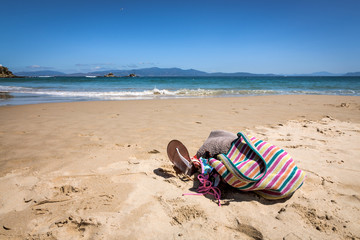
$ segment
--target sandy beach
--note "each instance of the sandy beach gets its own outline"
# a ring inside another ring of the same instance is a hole
[[[346,96],[330,96],[294,95],[290,96],[263,96],[249,97],[87,102],[57,103],[0,107],[0,239],[287,239],[360,239],[360,105],[360,97]],[[167,156],[166,147],[170,140],[177,139],[184,143],[191,155],[195,154],[212,130],[225,130],[236,133],[242,131],[267,141],[284,149],[291,154],[298,167],[306,172],[307,178],[303,186],[288,200],[276,201],[266,200],[251,192],[241,192],[222,184],[222,207],[218,206],[212,196],[182,196],[183,193],[194,192],[199,182],[194,178],[188,179],[176,174]]]

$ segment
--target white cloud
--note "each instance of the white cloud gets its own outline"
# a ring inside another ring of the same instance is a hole
[[[39,70],[37,71],[42,70],[49,70],[54,69],[53,67],[49,67],[37,65],[32,65],[25,67],[32,70]]]
[[[28,66],[28,68],[35,69],[41,68],[41,66],[37,65],[30,65],[32,66]]]

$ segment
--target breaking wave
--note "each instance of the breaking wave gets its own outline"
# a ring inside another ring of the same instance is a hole
[[[136,91],[67,91],[44,89],[22,87],[8,86],[0,86],[0,91],[15,93],[29,94],[46,95],[60,96],[67,97],[82,97],[95,98],[106,99],[129,98],[137,98],[178,97],[195,97],[228,96],[251,95],[265,95],[280,94],[280,92],[271,90],[229,90],[207,89],[181,89],[177,90],[159,89],[155,88],[150,90]]]
[[[258,90],[214,89],[176,89],[174,90],[153,88],[153,89],[138,91],[102,91],[66,90],[60,90],[39,88],[8,86],[0,86],[0,92],[8,92],[12,94],[20,94],[35,95],[39,96],[44,95],[49,96],[74,99],[81,99],[116,100],[145,99],[168,98],[185,98],[208,97],[227,97],[248,96],[269,95],[300,94],[331,95],[360,95],[360,92],[356,90],[330,90],[324,91],[308,90],[293,90],[289,91],[271,90]]]

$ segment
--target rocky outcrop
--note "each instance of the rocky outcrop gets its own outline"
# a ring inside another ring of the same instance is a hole
[[[8,93],[10,92],[0,92],[0,99],[6,99],[13,98],[13,96]]]
[[[0,67],[0,78],[14,78],[18,76],[15,76],[10,70],[9,71],[7,67],[1,66]]]
[[[103,76],[106,77],[115,77],[115,75],[114,74],[110,72],[111,73],[109,73]]]
[[[117,77],[121,78],[128,77],[136,77],[138,76],[133,73],[130,74],[126,76],[115,76],[114,74],[110,72],[111,73],[109,73],[103,76],[106,77]]]

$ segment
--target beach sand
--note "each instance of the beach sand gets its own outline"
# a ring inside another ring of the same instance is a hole
[[[0,107],[0,239],[287,239],[360,239],[360,97],[338,96],[266,96],[252,97],[91,102],[59,103]],[[307,178],[303,186],[287,201],[271,201],[263,199],[250,192],[241,192],[222,184],[222,206],[218,207],[217,202],[210,196],[182,196],[183,193],[194,192],[199,182],[177,175],[167,156],[166,149],[168,142],[173,139],[181,140],[193,156],[211,132],[218,129],[234,132],[243,131],[285,149],[291,154],[298,167],[306,172]]]

